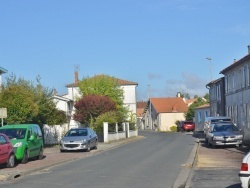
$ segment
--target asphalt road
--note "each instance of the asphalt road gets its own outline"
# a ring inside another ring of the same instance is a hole
[[[174,133],[142,132],[139,133],[146,137],[145,138],[137,142],[130,143],[114,149],[107,151],[85,158],[49,169],[9,182],[4,185],[1,185],[1,188],[5,187],[18,188],[42,188],[46,187],[55,188],[73,188],[77,187],[100,188],[171,188],[186,162],[195,144],[195,139],[192,134]]]

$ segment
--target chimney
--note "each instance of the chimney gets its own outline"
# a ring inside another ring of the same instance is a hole
[[[75,84],[78,84],[78,71],[76,70],[74,74],[75,76]]]
[[[55,88],[53,92],[54,92],[54,95],[57,95],[57,92]]]
[[[248,45],[248,54],[250,54],[250,45]]]
[[[177,92],[177,97],[181,97],[181,93],[179,92]]]

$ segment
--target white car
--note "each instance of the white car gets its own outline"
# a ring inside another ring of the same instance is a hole
[[[250,186],[250,151],[249,154],[248,152],[244,158],[243,158],[240,172],[239,173],[240,180],[242,184],[241,183],[242,188],[249,188]]]

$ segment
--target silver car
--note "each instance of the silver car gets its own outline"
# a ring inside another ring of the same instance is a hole
[[[74,128],[69,130],[61,140],[60,143],[60,150],[61,152],[65,151],[80,150],[90,151],[92,149],[97,149],[98,143],[98,139],[97,135],[94,131],[94,130],[88,127],[86,128]]]
[[[243,133],[232,123],[214,123],[216,124],[211,124],[209,127],[208,132],[205,138],[208,147],[213,146],[213,147],[223,145],[221,146],[230,145],[236,145],[240,147],[242,145],[243,137]]]

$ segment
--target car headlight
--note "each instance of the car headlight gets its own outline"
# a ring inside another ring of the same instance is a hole
[[[243,135],[236,135],[235,138],[243,138]]]
[[[13,147],[22,147],[22,142],[18,142],[15,144],[14,145]]]

